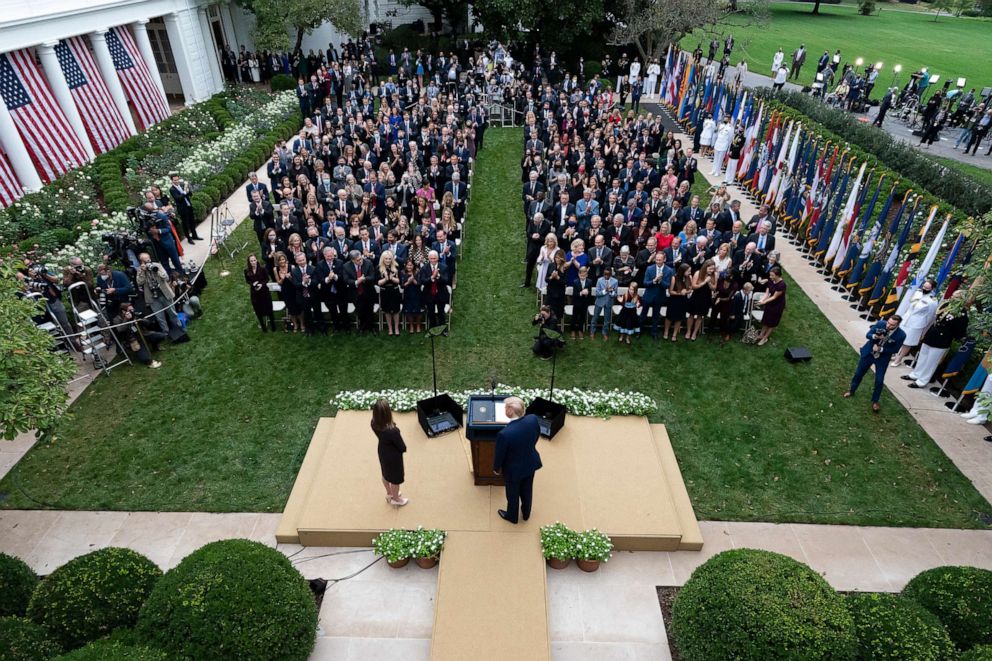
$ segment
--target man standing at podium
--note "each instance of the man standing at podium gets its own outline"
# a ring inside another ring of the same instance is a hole
[[[494,472],[504,477],[507,505],[506,510],[498,510],[499,517],[513,524],[518,523],[518,511],[522,508],[523,520],[528,520],[531,513],[534,473],[543,466],[536,447],[540,434],[539,418],[535,415],[526,415],[523,401],[516,397],[509,397],[504,402],[506,416],[511,420],[497,436],[494,460]]]

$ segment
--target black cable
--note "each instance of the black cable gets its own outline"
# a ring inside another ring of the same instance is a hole
[[[62,509],[57,505],[37,499],[30,495],[22,486],[18,478],[18,472],[23,460],[23,456],[11,469],[8,474],[15,488],[28,500],[44,509],[48,509],[55,510]],[[48,431],[44,431],[41,436],[34,445],[47,441],[50,435]]]
[[[330,552],[320,555],[305,557],[292,564],[296,565],[313,560],[340,555],[368,552],[371,549],[365,548],[359,548],[343,551]],[[291,558],[302,552],[306,547],[299,550],[290,556],[289,557]]]

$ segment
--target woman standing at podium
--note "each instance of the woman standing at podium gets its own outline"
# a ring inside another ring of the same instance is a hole
[[[410,501],[400,493],[400,486],[404,481],[404,471],[403,454],[407,449],[399,429],[394,423],[391,408],[387,399],[381,398],[373,405],[371,426],[378,440],[378,452],[383,484],[386,490],[386,499],[388,503],[397,507],[405,505]]]

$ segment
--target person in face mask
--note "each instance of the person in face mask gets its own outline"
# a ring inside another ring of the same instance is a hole
[[[909,308],[906,312],[901,328],[906,332],[906,338],[901,349],[891,362],[892,367],[900,365],[909,353],[920,345],[921,338],[926,329],[932,325],[935,319],[938,303],[933,295],[935,283],[928,279],[921,285],[919,290],[913,294]]]

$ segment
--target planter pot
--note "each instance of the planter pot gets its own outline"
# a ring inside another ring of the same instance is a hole
[[[570,563],[570,559],[547,558],[546,561],[548,566],[549,566],[553,569],[560,570],[565,569]]]
[[[583,571],[588,572],[594,572],[598,570],[600,566],[600,560],[594,560],[576,559],[576,563],[579,568]]]
[[[409,558],[405,558],[394,562],[386,562],[390,567],[398,569],[406,566],[409,562]]]
[[[438,564],[438,557],[431,557],[429,558],[415,558],[415,563],[421,568],[426,569],[430,569]]]

